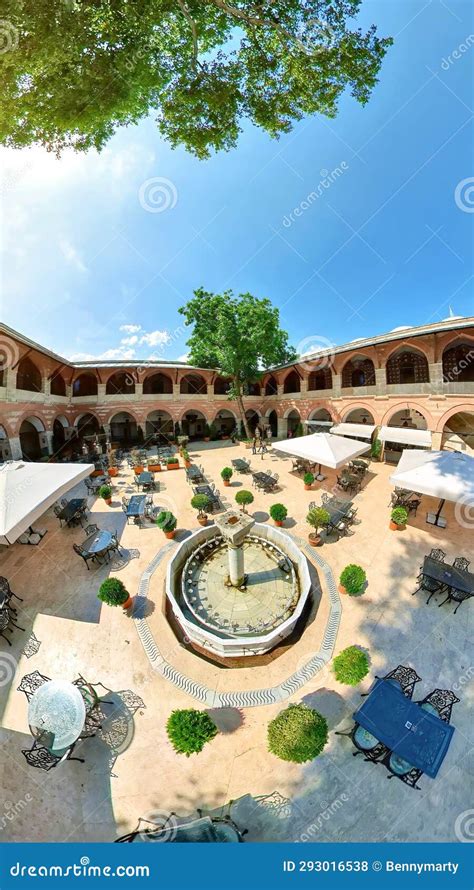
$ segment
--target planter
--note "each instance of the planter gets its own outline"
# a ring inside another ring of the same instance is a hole
[[[108,474],[110,477],[114,477],[118,475],[118,468],[116,467],[109,467],[108,472]]]
[[[161,472],[161,464],[152,464],[147,466],[147,468],[149,472]]]
[[[206,516],[204,517],[198,517],[198,523],[202,526],[206,526],[208,521],[208,517]]]
[[[112,503],[112,499],[110,498],[106,499],[104,499],[104,501],[109,507]]]
[[[132,606],[133,602],[133,599],[130,595],[128,598],[122,605],[123,610],[126,611]]]
[[[167,465],[167,469],[170,470],[175,470],[179,469],[179,462],[174,462],[176,463],[168,464]]]
[[[284,526],[283,525],[283,520],[274,520],[274,522],[275,526],[280,527]]]
[[[168,539],[174,539],[176,531],[174,529],[173,531],[165,532],[165,537]]]
[[[184,463],[184,465],[186,469],[190,467],[191,465],[191,461],[189,460],[185,460]]]
[[[389,526],[390,529],[394,531],[401,531],[406,529],[406,524],[398,524],[392,521],[390,521]]]
[[[223,483],[225,487],[229,487],[230,485],[230,480],[223,480]]]
[[[304,489],[308,491],[311,490],[312,486],[312,484],[304,484]]]
[[[144,467],[143,465],[139,465],[134,467],[134,471],[135,475],[140,475],[143,471],[144,473]]]
[[[95,470],[90,474],[92,478],[93,477],[96,477],[104,475],[104,471],[102,470]]]
[[[319,534],[315,535],[313,534],[309,534],[308,537],[308,542],[313,546],[319,546],[321,542],[321,538]]]
[[[340,594],[347,595],[348,593],[346,589],[340,584],[339,583],[338,589]]]

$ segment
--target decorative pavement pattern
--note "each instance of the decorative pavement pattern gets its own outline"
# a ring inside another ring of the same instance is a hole
[[[145,611],[151,577],[168,552],[176,546],[170,543],[163,546],[142,574],[136,598],[133,617],[138,634],[152,668],[176,686],[208,707],[226,707],[241,708],[252,707],[284,701],[295,693],[319,672],[332,658],[340,622],[342,607],[335,580],[329,565],[300,538],[291,536],[310,561],[314,561],[324,576],[328,590],[330,610],[323,639],[320,650],[302,667],[289,676],[286,680],[276,686],[239,692],[219,692],[197,682],[183,674],[164,659],[159,650],[145,617]]]

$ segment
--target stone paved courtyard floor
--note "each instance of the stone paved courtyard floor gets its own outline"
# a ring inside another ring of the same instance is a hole
[[[360,598],[342,597],[342,614],[334,652],[356,643],[367,651],[371,665],[369,675],[357,689],[339,684],[327,665],[287,701],[305,701],[325,715],[330,727],[329,741],[320,757],[302,766],[281,761],[267,751],[266,726],[286,703],[240,709],[222,708],[209,710],[222,732],[198,755],[188,758],[175,754],[166,737],[165,723],[172,709],[203,705],[152,669],[132,618],[100,603],[96,594],[102,579],[115,573],[135,596],[143,572],[166,542],[158,527],[126,525],[120,497],[134,490],[131,472],[124,467],[115,479],[112,507],[90,497],[90,519],[101,527],[118,531],[125,557],[89,571],[71,546],[85,537],[80,528],[61,528],[50,510],[41,523],[49,531],[37,547],[14,545],[0,554],[0,572],[24,601],[16,604],[22,632],[14,630],[11,648],[0,640],[0,839],[4,841],[110,841],[134,828],[139,817],[175,811],[181,815],[222,808],[233,799],[233,816],[251,841],[291,840],[376,841],[456,840],[463,814],[471,807],[474,766],[472,735],[472,653],[473,603],[465,603],[455,616],[451,604],[438,609],[434,599],[427,607],[424,594],[412,595],[422,558],[434,545],[444,548],[449,562],[457,555],[472,555],[472,528],[457,524],[452,505],[446,504],[447,529],[428,527],[424,516],[435,504],[427,497],[403,534],[388,530],[391,467],[372,463],[362,491],[355,498],[359,518],[348,538],[326,540],[316,553],[330,566],[336,579],[344,566],[353,561],[367,569],[368,587]],[[350,740],[333,733],[350,725],[350,717],[376,674],[383,674],[400,663],[413,666],[422,678],[413,698],[422,698],[435,687],[454,689],[461,701],[453,707],[454,738],[436,780],[422,776],[420,792],[388,778],[384,768],[353,756]],[[17,690],[23,676],[35,670],[51,678],[72,680],[80,674],[131,701],[142,701],[144,706],[130,707],[125,725],[104,725],[102,736],[84,741],[77,750],[86,763],[67,762],[48,773],[28,768],[20,749],[31,747],[25,695]],[[329,610],[327,583],[314,561],[315,599],[306,625],[294,643],[256,666],[228,668],[209,662],[181,644],[166,619],[162,589],[167,561],[163,558],[150,581],[146,620],[164,658],[179,672],[212,689],[227,692],[273,686],[307,663],[320,648]],[[249,510],[258,522],[269,522],[268,506],[279,501],[288,507],[287,532],[306,541],[309,530],[304,521],[310,501],[320,502],[320,490],[331,490],[337,478],[331,473],[311,491],[304,491],[302,480],[291,472],[291,462],[271,454],[250,458],[255,469],[276,470],[280,475],[280,491],[270,495],[251,489],[256,499]],[[250,487],[250,480],[235,474],[228,489],[221,485],[220,470],[238,456],[248,456],[242,445],[227,443],[191,444],[190,451],[222,493],[226,509],[234,505],[235,492]],[[178,540],[198,525],[190,505],[191,489],[182,470],[160,473],[155,502],[173,510],[178,518]]]

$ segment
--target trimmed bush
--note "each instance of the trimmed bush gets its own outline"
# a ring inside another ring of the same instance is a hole
[[[363,589],[366,582],[366,573],[360,566],[353,564],[349,564],[342,572],[339,579],[341,586],[344,587],[348,594],[353,595],[359,594]]]
[[[111,606],[119,606],[126,602],[129,597],[129,594],[121,580],[114,577],[110,577],[103,581],[99,589],[98,596],[99,600]]]
[[[188,757],[192,754],[201,752],[205,744],[214,738],[218,731],[216,726],[206,712],[194,709],[174,710],[168,719],[166,727],[168,737],[175,751]]]
[[[108,485],[102,485],[99,489],[98,495],[103,499],[106,500],[110,499],[112,494],[112,490],[110,486]]]
[[[324,526],[328,523],[330,519],[330,515],[327,510],[322,507],[315,507],[310,509],[308,513],[306,518],[306,522],[314,529],[315,534],[317,534],[319,529]]]
[[[222,469],[220,474],[223,481],[228,481],[232,478],[233,472],[232,468],[226,467]]]
[[[281,759],[292,762],[301,763],[312,760],[320,754],[328,739],[328,726],[324,717],[315,710],[310,708],[303,704],[292,704],[271,721],[268,727],[268,750]]]
[[[395,524],[399,526],[405,525],[408,519],[408,510],[401,506],[394,508],[391,512],[391,521]]]
[[[333,661],[333,669],[337,680],[342,683],[347,685],[356,686],[367,674],[369,670],[369,662],[366,654],[357,647],[353,645],[342,651]]]
[[[211,501],[209,497],[205,494],[197,494],[192,497],[191,502],[191,506],[198,511],[198,517],[203,519],[206,514],[206,510],[211,506]]]
[[[172,455],[167,458],[167,465],[170,465],[179,464],[179,460],[177,455]]]
[[[288,514],[288,509],[283,505],[278,503],[270,506],[269,511],[271,518],[276,522],[285,520]]]
[[[173,513],[169,511],[162,510],[158,515],[155,521],[157,526],[165,533],[174,531],[177,524],[177,520]]]
[[[246,490],[241,490],[236,494],[235,499],[237,504],[242,507],[242,510],[245,514],[246,510],[245,507],[250,504],[254,502],[254,496],[250,491]]]
[[[382,445],[381,441],[377,438],[375,438],[371,446],[370,454],[373,459],[379,459],[382,449]]]
[[[303,481],[305,485],[312,485],[314,481],[315,477],[312,473],[309,472],[304,474]]]

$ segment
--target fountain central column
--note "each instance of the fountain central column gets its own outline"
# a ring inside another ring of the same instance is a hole
[[[243,545],[246,537],[255,522],[253,518],[246,514],[231,510],[215,518],[215,524],[228,544],[229,575],[230,583],[236,587],[241,587],[245,581],[244,558],[244,552]]]

